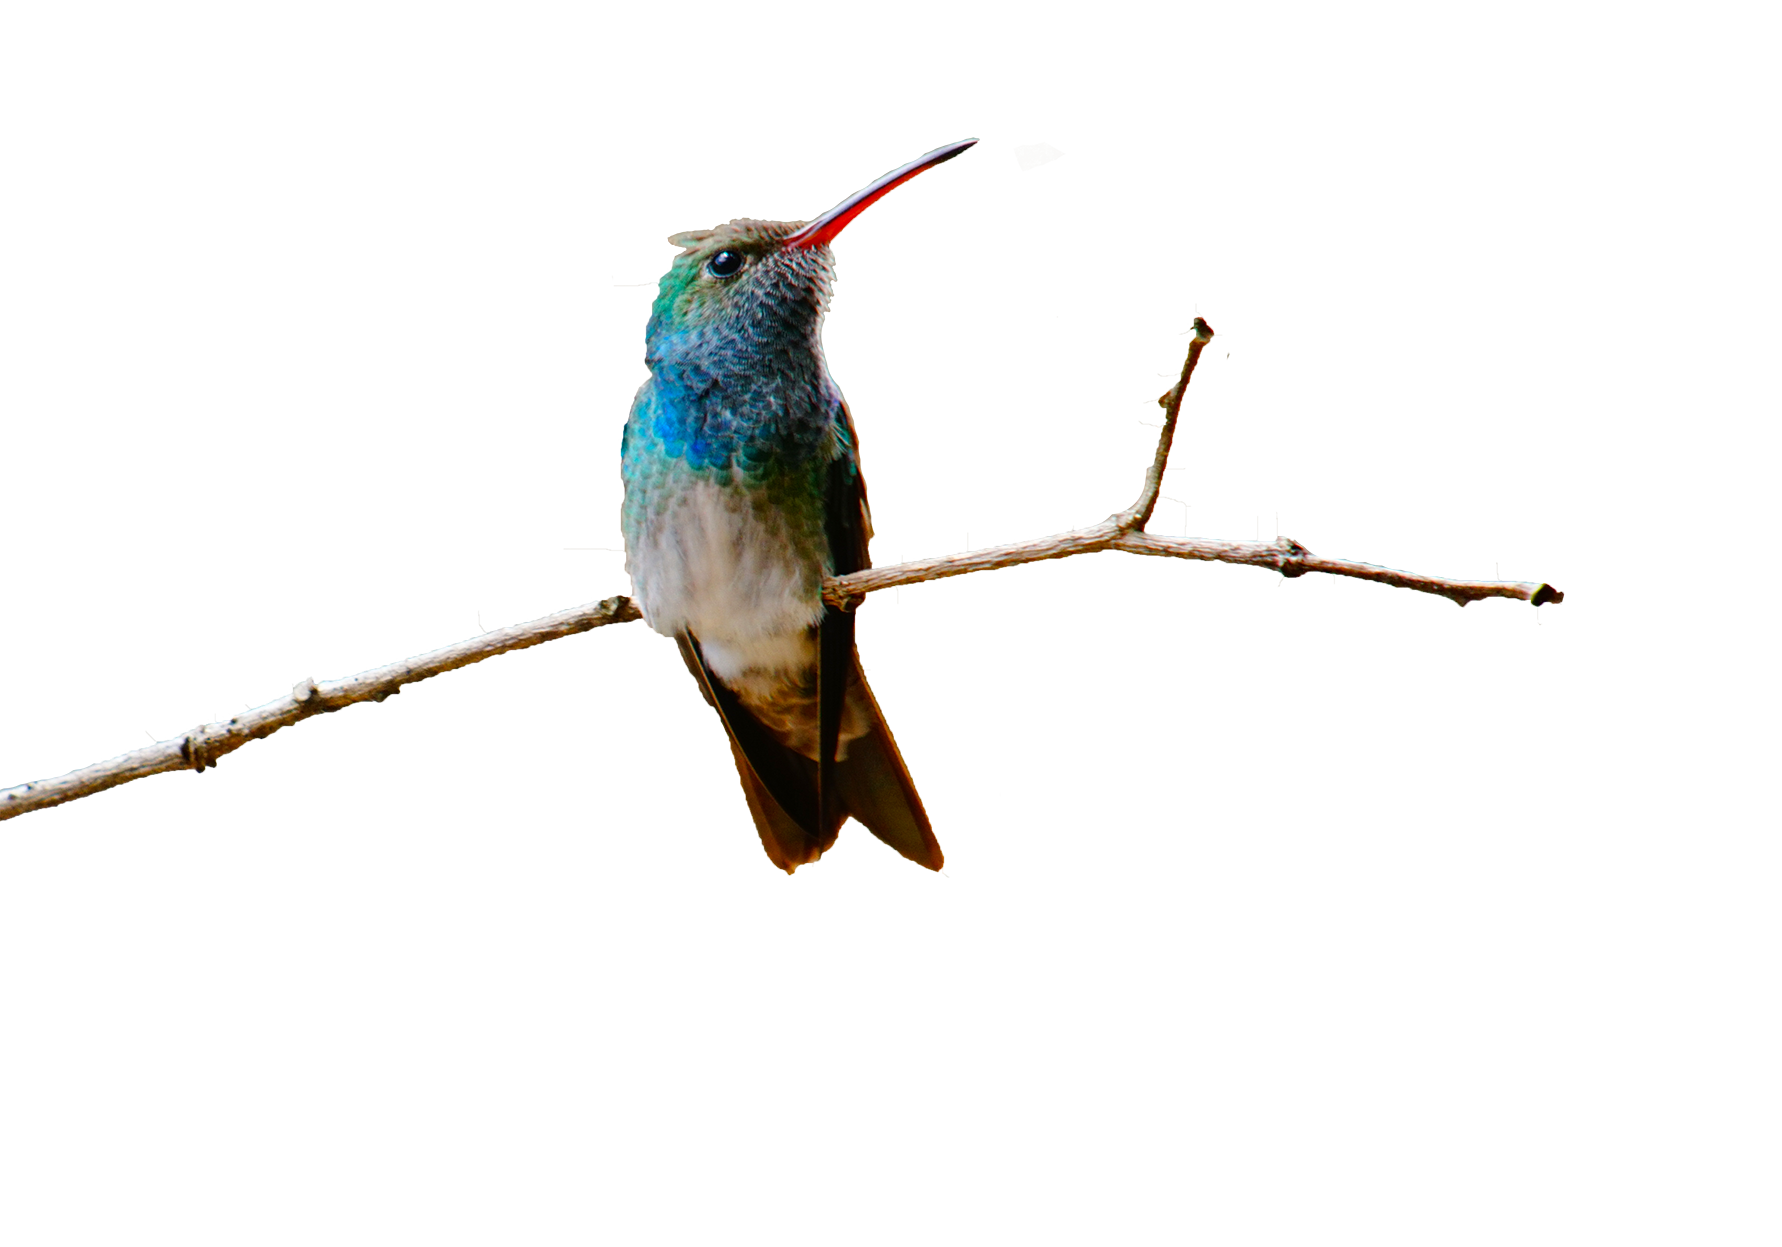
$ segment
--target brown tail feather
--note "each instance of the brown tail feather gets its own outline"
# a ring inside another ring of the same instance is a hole
[[[817,825],[817,764],[781,744],[707,668],[696,638],[685,635],[676,638],[688,667],[698,681],[708,703],[716,709],[728,735],[744,792],[765,851],[774,864],[791,874],[798,866],[815,860],[833,844],[846,813],[835,813],[824,827]]]
[[[725,726],[745,796],[765,851],[774,864],[789,873],[818,857],[834,844],[841,823],[851,815],[899,853],[935,871],[944,861],[919,797],[891,733],[859,667],[857,654],[851,655],[852,680],[870,711],[871,726],[868,734],[849,743],[847,757],[832,763],[833,796],[828,818],[817,824],[819,770],[816,762],[781,744],[707,668],[695,637],[677,637],[686,664]]]
[[[850,743],[847,757],[837,764],[837,783],[847,811],[878,838],[907,858],[932,870],[940,870],[945,860],[924,808],[894,738],[859,665],[857,652],[853,661],[859,689],[870,711],[871,728],[867,735]]]
[[[764,850],[774,864],[791,875],[798,866],[814,861],[833,844],[839,830],[839,822],[829,831],[827,840],[820,843],[786,813],[758,777],[753,767],[733,738],[732,751],[746,800]]]

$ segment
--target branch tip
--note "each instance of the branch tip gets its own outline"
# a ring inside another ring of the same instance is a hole
[[[1300,578],[1310,569],[1304,563],[1313,557],[1308,549],[1290,537],[1279,536],[1275,539],[1274,547],[1280,551],[1276,569],[1284,578]]]
[[[1182,402],[1204,346],[1211,340],[1213,332],[1203,319],[1197,316],[1194,321],[1195,337],[1191,342],[1177,383],[1157,400],[1166,412],[1152,464],[1147,472],[1140,496],[1132,506],[1110,518],[1119,533],[1144,532],[1155,508],[1171,449]]]

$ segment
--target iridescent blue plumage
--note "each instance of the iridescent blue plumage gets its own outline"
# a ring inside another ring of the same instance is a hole
[[[671,636],[691,631],[704,640],[722,676],[785,660],[790,636],[819,622],[821,577],[835,566],[824,527],[826,475],[840,445],[834,431],[843,408],[823,363],[818,336],[830,273],[826,254],[785,253],[777,244],[792,228],[778,223],[735,222],[715,230],[675,236],[686,248],[663,279],[646,337],[651,376],[638,393],[624,439],[625,531],[633,583],[650,624]],[[726,280],[706,272],[714,256],[746,255],[745,268]]]

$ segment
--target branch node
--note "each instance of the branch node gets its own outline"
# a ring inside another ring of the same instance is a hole
[[[1279,553],[1276,559],[1276,569],[1284,578],[1297,578],[1304,575],[1309,569],[1304,565],[1304,561],[1312,557],[1311,552],[1291,537],[1279,536],[1274,544]]]
[[[309,677],[301,681],[293,687],[292,697],[295,702],[302,705],[319,696],[319,689],[313,677]]]

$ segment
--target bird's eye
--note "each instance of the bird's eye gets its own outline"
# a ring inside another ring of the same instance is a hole
[[[741,253],[727,249],[714,256],[707,264],[707,269],[714,277],[725,278],[735,275],[743,267],[744,259]]]

